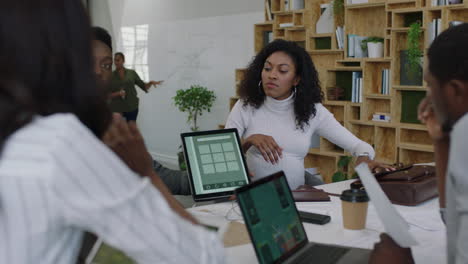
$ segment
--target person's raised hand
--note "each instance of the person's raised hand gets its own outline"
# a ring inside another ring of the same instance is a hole
[[[151,81],[150,83],[152,86],[157,87],[157,85],[160,85],[165,81],[161,80],[159,81]]]
[[[273,137],[261,134],[254,134],[247,138],[247,142],[252,145],[256,147],[259,150],[263,157],[265,161],[275,164],[279,162],[279,159],[282,158],[282,153],[283,149],[277,144]]]
[[[112,149],[127,165],[131,169],[142,176],[149,176],[153,171],[153,161],[151,156],[147,150],[143,138],[138,129],[135,122],[132,121],[127,123],[119,114],[114,114],[112,122],[102,139],[104,143]]]
[[[371,264],[392,264],[396,263],[403,264],[413,264],[414,262],[410,248],[403,248],[398,245],[391,237],[384,233],[380,235],[381,241],[375,244],[368,263]]]
[[[435,141],[441,140],[448,137],[448,135],[442,131],[441,125],[436,118],[432,104],[431,95],[428,95],[421,101],[418,107],[418,118],[422,123],[426,125],[429,134],[431,138]]]

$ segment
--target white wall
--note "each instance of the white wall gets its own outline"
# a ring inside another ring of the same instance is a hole
[[[245,67],[253,55],[253,24],[263,21],[263,0],[108,0],[106,8],[106,0],[91,0],[91,11],[94,24],[104,26],[113,33],[116,44],[115,51],[120,50],[122,46],[119,35],[120,27],[149,24],[149,46],[148,53],[149,75],[152,80],[165,80],[164,84],[146,94],[140,92],[140,111],[138,123],[150,151],[157,159],[175,162],[175,156],[180,144],[179,133],[190,130],[185,120],[187,115],[179,112],[173,104],[172,98],[178,89],[187,89],[192,84],[204,85],[215,92],[217,98],[211,113],[204,114],[199,120],[201,130],[216,129],[218,124],[224,123],[229,111],[229,98],[235,94],[234,68]],[[110,14],[110,18],[105,18],[105,8]],[[105,23],[110,20],[110,24]]]

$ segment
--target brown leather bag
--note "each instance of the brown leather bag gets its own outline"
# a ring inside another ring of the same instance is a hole
[[[297,189],[292,191],[293,196],[295,201],[298,202],[317,202],[330,201],[330,198],[328,194],[324,191],[320,189],[318,189],[308,185],[302,185],[297,188]]]
[[[401,167],[395,171],[378,173],[375,174],[376,179],[391,202],[395,204],[411,206],[417,205],[425,201],[438,196],[437,186],[437,182],[435,174],[435,167],[422,165],[410,165]],[[351,183],[351,188],[363,188],[362,184],[360,180]]]

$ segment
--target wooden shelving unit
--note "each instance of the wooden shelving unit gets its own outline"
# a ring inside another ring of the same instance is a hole
[[[331,89],[342,83],[344,78],[349,78],[349,72],[362,72],[363,84],[362,104],[349,101],[339,101],[326,99],[323,103],[334,115],[337,120],[358,137],[372,145],[376,151],[376,160],[387,163],[404,162],[402,163],[434,162],[434,148],[424,125],[413,122],[418,102],[425,94],[427,87],[424,83],[408,85],[402,85],[400,78],[401,53],[406,47],[409,23],[416,19],[422,22],[422,36],[420,40],[420,47],[426,54],[429,43],[427,39],[429,24],[434,19],[440,19],[442,30],[448,29],[450,21],[468,21],[468,0],[464,0],[464,3],[444,6],[431,6],[431,0],[395,0],[391,1],[371,0],[362,4],[349,4],[345,1],[345,33],[344,49],[338,49],[336,33],[317,34],[315,25],[321,14],[320,5],[331,1],[323,0],[304,0],[304,10],[286,10],[284,0],[271,0],[273,19],[255,25],[255,52],[261,50],[266,43],[264,38],[267,31],[273,32],[273,39],[283,39],[297,42],[305,47],[311,56],[318,71],[323,92],[327,96],[327,89]],[[305,159],[305,167],[316,167],[327,183],[331,181],[331,177],[336,170],[338,158],[349,154],[325,138],[320,138],[320,148],[310,150]],[[349,33],[364,36],[376,36],[384,38],[384,58],[355,58],[347,56],[348,44],[346,40]],[[390,69],[390,85],[389,94],[381,94],[382,77],[381,73],[383,69]],[[372,116],[377,112],[390,113],[391,122],[372,121]],[[236,90],[243,77],[244,69],[236,69]],[[231,107],[237,101],[237,97],[233,97],[230,102]],[[284,23],[291,23],[290,27],[279,27]],[[414,100],[413,104],[407,104],[408,100]],[[423,66],[428,62],[424,57]]]

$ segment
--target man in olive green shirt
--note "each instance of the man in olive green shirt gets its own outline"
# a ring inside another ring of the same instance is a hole
[[[156,86],[162,83],[164,81],[152,81],[145,83],[134,70],[128,69],[124,67],[125,57],[123,53],[117,52],[114,57],[114,62],[116,69],[112,74],[112,78],[110,100],[110,107],[113,112],[121,113],[127,121],[136,121],[138,113],[139,101],[135,87],[135,84],[147,93],[151,86]]]

